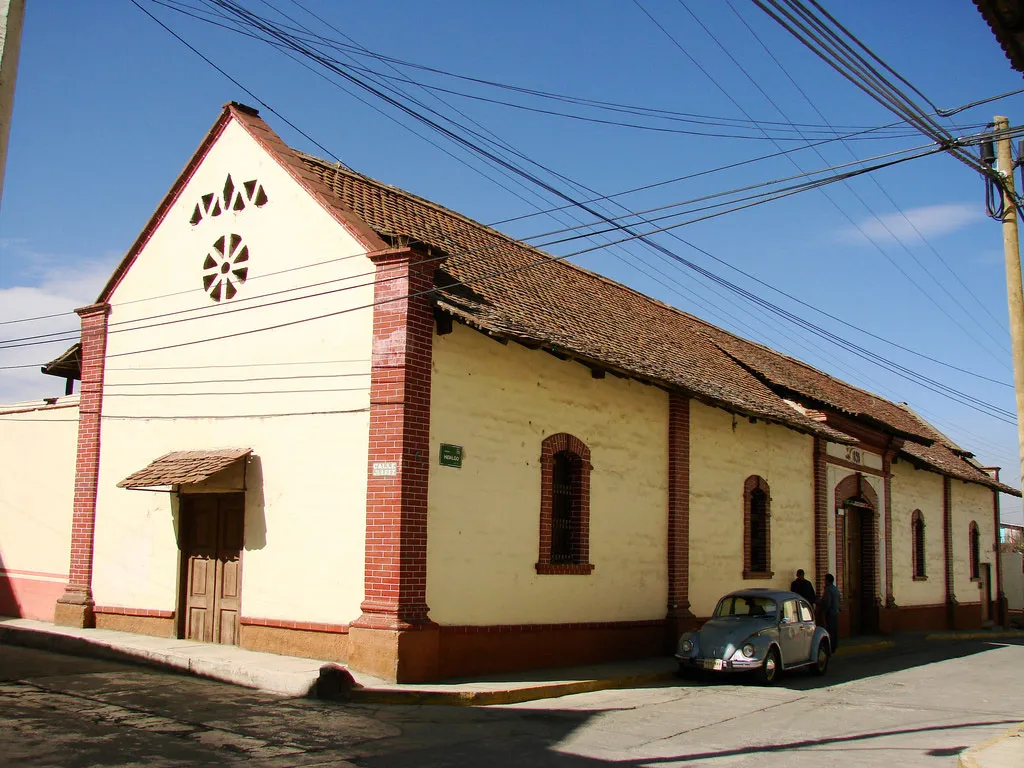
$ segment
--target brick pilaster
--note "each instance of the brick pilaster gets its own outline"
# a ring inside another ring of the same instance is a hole
[[[76,476],[73,506],[70,565],[68,586],[55,607],[55,623],[69,626],[88,627],[94,626],[92,583],[95,519],[100,457],[100,442],[103,387],[109,304],[99,303],[77,310],[81,320],[81,384],[76,465]]]
[[[352,626],[373,629],[402,630],[431,625],[426,602],[427,548],[427,497],[430,454],[429,431],[433,314],[431,294],[434,271],[440,259],[431,259],[416,250],[405,248],[370,255],[376,266],[371,374],[369,454],[367,492],[363,614]]]
[[[896,452],[893,448],[886,451],[883,457],[884,518],[885,566],[885,585],[884,608],[895,608],[893,564],[892,540],[892,519],[891,462]]]
[[[820,437],[815,437],[813,451],[813,491],[814,537],[814,552],[815,574],[813,578],[819,595],[824,594],[825,582],[824,578],[828,571],[828,511],[826,449],[826,441]]]
[[[689,598],[689,520],[690,498],[690,399],[686,394],[678,391],[671,391],[669,396],[668,489],[668,538],[667,543],[668,573],[667,620],[670,627],[670,634],[675,634],[687,620],[693,618]]]
[[[954,564],[952,518],[952,507],[951,478],[943,475],[943,530],[944,552],[944,575],[945,597],[947,605],[948,621],[950,628],[955,628],[955,610],[956,602],[954,584]]]

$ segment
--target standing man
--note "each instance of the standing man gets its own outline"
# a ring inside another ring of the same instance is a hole
[[[796,579],[791,583],[790,590],[804,598],[813,608],[817,600],[816,592],[812,583],[805,578],[805,571],[799,568],[796,573]]]
[[[825,626],[830,636],[832,653],[834,654],[838,647],[838,620],[840,609],[840,594],[838,589],[835,585],[835,580],[833,574],[827,574],[825,578],[826,585],[821,599],[820,606],[825,619]]]

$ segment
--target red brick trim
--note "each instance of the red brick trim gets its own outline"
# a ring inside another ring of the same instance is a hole
[[[994,558],[995,562],[996,582],[995,598],[997,607],[996,612],[997,623],[1005,626],[1007,622],[1006,612],[1007,608],[1006,597],[1003,587],[1003,578],[1001,560],[999,556],[1000,518],[1000,501],[998,492],[993,491],[993,530],[994,534],[993,551],[997,553]],[[994,475],[998,480],[998,469]]]
[[[592,469],[590,449],[581,439],[567,433],[558,433],[549,436],[543,440],[540,460],[541,470],[541,497],[539,543],[539,557],[535,566],[538,574],[546,575],[551,574],[582,575],[591,573],[594,567],[590,560],[589,542],[590,524],[590,477]],[[554,458],[556,453],[566,451],[577,457],[578,462],[573,499],[574,503],[573,514],[576,537],[574,544],[575,563],[555,563],[551,561],[553,513],[553,492]]]
[[[112,606],[94,606],[93,613],[98,614],[141,617],[169,619],[175,616],[174,611],[150,609],[141,609]]]
[[[743,494],[743,578],[752,580],[757,579],[770,579],[774,575],[771,568],[771,497],[769,485],[761,476],[753,475],[745,480]],[[754,571],[752,567],[752,525],[751,506],[752,496],[755,491],[761,491],[765,497],[765,568]]]
[[[950,476],[943,476],[943,524],[945,592],[947,605],[952,607],[955,603],[953,546],[952,515],[951,480]],[[952,626],[953,618],[951,614],[950,621]]]
[[[689,583],[689,517],[690,483],[690,398],[684,393],[674,390],[669,393],[668,518],[668,576],[667,619],[692,618],[688,591]]]
[[[364,583],[365,597],[360,618],[351,626],[382,629],[409,629],[431,625],[426,600],[427,552],[427,504],[429,465],[429,433],[433,314],[431,295],[434,271],[440,261],[408,248],[383,252],[371,257],[376,266],[372,347]]]
[[[896,449],[890,447],[883,456],[884,531],[885,549],[885,585],[884,604],[886,608],[895,608],[893,561],[892,506],[891,473],[891,462],[896,454]]]
[[[249,617],[242,617],[239,623],[243,626],[256,626],[272,628],[299,630],[336,634],[348,634],[350,627],[346,624],[337,624],[284,620]]]
[[[664,619],[645,620],[596,622],[503,625],[439,625],[438,629],[443,634],[467,634],[532,632],[570,630],[609,629],[623,629],[653,627],[660,627],[664,625]]]
[[[81,388],[79,409],[75,486],[73,507],[70,564],[67,589],[58,602],[84,607],[84,623],[91,626],[93,556],[96,502],[100,456],[100,438],[106,341],[110,306],[104,302],[76,310],[81,319]]]
[[[817,585],[817,594],[823,594],[825,587],[824,577],[828,571],[828,510],[826,452],[826,440],[817,436],[814,440],[813,459],[813,508],[814,512],[815,572],[814,580]]]

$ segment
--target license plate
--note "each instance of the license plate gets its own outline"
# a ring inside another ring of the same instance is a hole
[[[702,659],[703,669],[708,670],[721,671],[724,666],[724,662],[719,659]]]

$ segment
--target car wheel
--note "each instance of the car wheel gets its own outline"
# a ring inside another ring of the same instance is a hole
[[[828,645],[824,640],[818,644],[815,661],[811,666],[811,670],[814,675],[821,676],[825,675],[829,664],[830,656]]]
[[[774,647],[769,650],[764,662],[758,672],[758,676],[761,683],[765,685],[772,685],[781,671],[781,663],[778,651]]]

